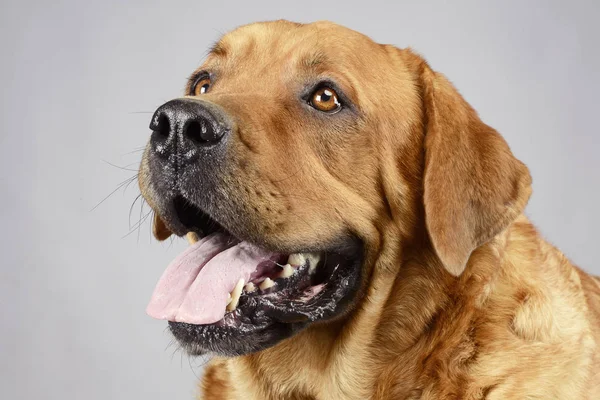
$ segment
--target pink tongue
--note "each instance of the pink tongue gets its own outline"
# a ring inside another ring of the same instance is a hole
[[[224,317],[229,295],[241,277],[246,283],[260,263],[273,258],[273,254],[265,251],[246,242],[242,242],[232,245],[231,238],[219,233],[215,233],[204,238],[188,248],[171,262],[157,284],[147,309],[147,314],[154,318],[193,324],[208,324],[216,322]]]

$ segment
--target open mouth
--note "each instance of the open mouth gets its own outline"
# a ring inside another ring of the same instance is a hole
[[[224,354],[241,354],[271,345],[311,322],[330,318],[340,313],[354,296],[358,287],[361,258],[360,247],[354,244],[317,252],[298,252],[289,254],[267,250],[234,236],[215,220],[184,198],[177,196],[174,200],[174,215],[188,232],[187,236],[192,244],[169,265],[157,285],[147,309],[149,316],[170,321],[170,329],[191,354],[212,351]],[[247,336],[262,331],[269,337],[251,343],[235,344],[235,335]]]

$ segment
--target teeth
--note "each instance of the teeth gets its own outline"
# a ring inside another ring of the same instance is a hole
[[[245,285],[245,291],[248,293],[254,292],[256,290],[256,286],[251,282],[249,282],[249,283]]]
[[[286,265],[282,267],[284,269],[279,273],[279,277],[286,278],[287,278],[293,275],[295,271],[295,270],[290,264],[286,264]]]
[[[226,308],[227,311],[234,311],[237,307],[242,291],[244,287],[244,280],[242,277],[237,283],[230,295],[231,299]]]
[[[265,290],[274,286],[275,284],[276,283],[269,278],[266,278],[259,286],[260,289],[264,291]]]
[[[306,258],[309,262],[309,272],[314,272],[318,263],[320,260],[320,254],[318,253],[308,253],[307,255],[306,253]]]
[[[294,253],[296,254],[291,254],[288,258],[288,264],[295,266],[300,266],[304,265],[305,261],[305,259],[304,255],[299,253]]]
[[[188,239],[189,244],[193,244],[199,241],[199,237],[197,233],[193,232],[188,232],[186,235],[187,241]]]
[[[304,265],[308,261],[309,263],[309,272],[313,272],[317,265],[320,260],[320,253],[296,253],[292,254],[288,257],[288,264],[295,266],[300,266]]]

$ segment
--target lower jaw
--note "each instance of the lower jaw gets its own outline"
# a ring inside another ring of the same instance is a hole
[[[306,325],[274,323],[263,326],[255,325],[246,325],[236,328],[214,324],[208,325],[196,325],[174,322],[169,322],[169,329],[185,351],[190,355],[197,356],[208,354],[212,354],[227,357],[234,357],[257,352],[273,346],[303,329]]]

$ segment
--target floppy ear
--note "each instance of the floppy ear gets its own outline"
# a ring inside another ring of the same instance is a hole
[[[171,236],[172,232],[167,228],[165,224],[155,211],[154,213],[153,222],[153,234],[156,239],[160,241],[162,241],[166,239]]]
[[[443,75],[436,73],[425,65],[422,73],[425,120],[425,149],[424,204],[427,229],[435,251],[448,271],[457,277],[462,273],[473,250],[488,241],[503,230],[522,213],[531,193],[531,179],[527,167],[515,158],[503,138],[492,128],[483,123],[474,110]]]

